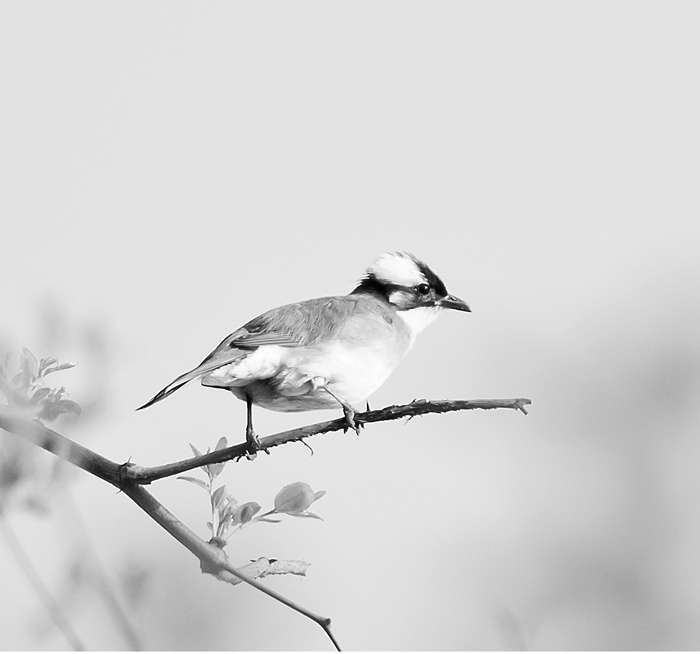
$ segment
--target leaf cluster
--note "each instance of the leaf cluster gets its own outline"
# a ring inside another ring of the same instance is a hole
[[[47,383],[46,378],[49,374],[72,368],[78,364],[71,362],[59,364],[57,358],[49,357],[38,360],[28,348],[23,347],[19,365],[19,371],[13,374],[12,369],[12,353],[7,353],[0,367],[0,391],[4,394],[9,405],[21,410],[26,416],[42,420],[51,421],[64,413],[80,414],[82,410],[78,403],[65,397],[68,393],[64,387],[54,388]]]
[[[208,493],[211,507],[211,520],[205,524],[212,534],[209,542],[223,548],[232,534],[251,524],[262,522],[279,523],[280,519],[271,517],[276,514],[284,514],[296,517],[323,519],[309,510],[311,504],[325,495],[325,491],[314,492],[306,482],[295,482],[282,488],[275,497],[274,508],[260,515],[261,506],[258,502],[252,501],[241,503],[228,491],[226,485],[215,486],[215,481],[225,467],[227,462],[222,462],[200,466],[206,476],[205,480],[191,476],[181,476],[177,477],[204,489]],[[213,450],[215,451],[228,447],[227,438],[221,437]],[[189,444],[195,456],[203,456],[202,452],[192,444]],[[207,449],[207,455],[212,450]]]

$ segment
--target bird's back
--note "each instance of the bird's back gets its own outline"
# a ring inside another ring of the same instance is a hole
[[[250,334],[278,334],[288,336],[298,345],[311,345],[320,341],[333,339],[341,333],[354,316],[362,316],[371,321],[380,319],[390,324],[393,318],[393,311],[380,299],[370,295],[359,295],[352,295],[321,297],[282,306],[264,313],[244,325],[241,329]]]
[[[300,394],[301,387],[313,378],[323,378],[332,384],[343,385],[346,380],[356,379],[361,383],[348,396],[362,399],[378,386],[403,357],[411,343],[405,327],[386,303],[371,294],[356,294],[347,296],[323,297],[283,306],[267,312],[252,320],[225,339],[198,368],[204,372],[202,380],[203,385],[233,389],[245,387],[248,393],[259,388],[257,401],[272,408],[288,403],[281,396]],[[323,404],[332,403],[331,397],[323,396]],[[268,398],[262,399],[265,395],[275,396],[275,402]]]

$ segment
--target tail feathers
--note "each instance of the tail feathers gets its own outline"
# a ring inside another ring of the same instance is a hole
[[[202,368],[202,366],[198,366],[198,367],[178,377],[154,396],[154,397],[144,404],[136,409],[137,411],[151,406],[167,397],[191,381],[209,372],[209,368]]]
[[[215,370],[231,363],[250,352],[245,352],[230,346],[230,337],[227,337],[222,343],[195,368],[181,375],[158,393],[151,399],[143,405],[135,410],[140,410],[148,407],[164,399],[189,382],[195,379],[203,377]]]

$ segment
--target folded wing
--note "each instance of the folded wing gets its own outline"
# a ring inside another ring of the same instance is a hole
[[[332,337],[356,307],[359,296],[346,296],[318,298],[276,308],[257,317],[225,338],[199,365],[178,377],[137,410],[146,408],[164,399],[189,382],[242,359],[261,347],[271,345],[291,348],[316,342],[320,339]]]

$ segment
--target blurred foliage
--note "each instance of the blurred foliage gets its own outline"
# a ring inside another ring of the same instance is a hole
[[[89,545],[91,540],[71,496],[69,481],[76,478],[75,468],[17,436],[0,431],[0,519],[7,521],[20,509],[28,509],[35,518],[49,522],[65,545],[67,553],[54,575],[61,581],[54,600],[48,599],[52,591],[42,588],[42,583],[27,552],[19,552],[23,562],[21,568],[35,580],[31,584],[45,595],[29,639],[54,639],[58,622],[70,622],[101,604],[130,649],[141,649],[140,638],[124,606],[135,606],[144,599],[146,567],[131,565],[121,573],[107,572],[101,566],[98,555]],[[19,357],[8,351],[0,362],[0,395],[6,404],[29,418],[44,422],[55,421],[65,415],[82,416],[82,406],[72,399],[64,386],[53,387],[54,374],[76,367],[74,362],[61,363],[54,357],[37,358],[29,348],[23,347]],[[88,428],[104,409],[108,399],[107,382],[110,365],[105,336],[95,325],[77,329],[85,337],[76,341],[88,359],[86,369],[92,373],[93,381],[78,377],[73,380],[98,390],[90,395],[87,416]],[[67,341],[76,342],[75,334],[66,327],[68,321],[65,315],[54,309],[42,312],[42,339],[58,349],[65,348]],[[70,423],[72,438],[88,433],[84,420]],[[46,611],[46,601],[55,602],[55,611]],[[17,540],[15,548],[23,545]]]

